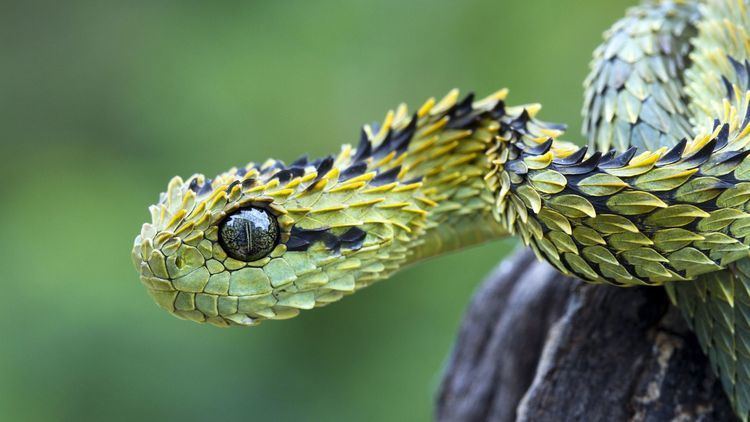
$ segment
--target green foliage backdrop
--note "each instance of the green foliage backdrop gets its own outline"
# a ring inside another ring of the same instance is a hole
[[[3,2],[0,6],[0,116],[2,132],[0,139],[0,275],[3,305],[0,309],[0,420],[8,420],[278,420],[425,420],[430,417],[433,397],[462,312],[478,282],[514,243],[500,242],[431,261],[336,304],[283,323],[270,322],[253,329],[222,329],[176,320],[157,308],[142,288],[129,260],[129,248],[151,204],[173,174],[216,173],[232,165],[271,156],[288,160],[306,152],[316,155],[335,151],[341,142],[356,142],[359,124],[377,119],[403,99],[416,107],[428,96],[441,95],[454,86],[483,95],[505,85],[511,88],[511,103],[539,101],[546,105],[541,117],[571,124],[568,138],[578,140],[582,83],[590,56],[602,33],[633,1],[523,0],[391,1],[269,1],[247,2],[159,1],[105,2]]]

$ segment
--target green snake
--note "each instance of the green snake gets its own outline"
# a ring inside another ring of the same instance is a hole
[[[233,168],[211,179],[201,174],[171,180],[135,240],[132,256],[141,280],[158,305],[181,318],[223,326],[251,326],[266,320],[289,319],[304,311],[334,302],[421,260],[513,234],[561,272],[596,283],[663,286],[694,328],[738,415],[745,420],[750,412],[750,191],[750,18],[746,0],[649,2],[632,9],[605,34],[605,42],[595,51],[591,72],[585,84],[584,132],[590,142],[582,148],[560,139],[565,127],[538,119],[539,104],[512,106],[506,103],[507,89],[481,99],[451,91],[441,100],[430,99],[412,113],[403,104],[388,113],[382,123],[363,126],[357,146],[343,145],[337,154],[313,160],[303,157],[288,165],[275,159]]]

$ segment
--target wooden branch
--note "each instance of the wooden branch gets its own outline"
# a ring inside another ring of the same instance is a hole
[[[538,261],[529,250],[522,250],[503,262],[478,290],[466,313],[437,398],[436,418],[445,421],[514,421],[621,420],[650,421],[684,420],[725,421],[734,419],[731,408],[698,343],[679,313],[669,302],[662,288],[624,288],[588,284],[561,275],[547,264]]]

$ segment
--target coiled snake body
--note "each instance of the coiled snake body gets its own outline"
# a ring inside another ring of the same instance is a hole
[[[700,4],[693,2],[652,2],[632,9],[606,33],[605,42],[597,49],[586,86],[584,117],[589,146],[582,148],[559,139],[565,127],[538,120],[539,105],[509,106],[504,89],[480,100],[452,91],[440,101],[430,99],[412,114],[402,105],[387,114],[382,124],[363,126],[357,147],[346,145],[334,156],[313,160],[302,158],[288,165],[276,160],[234,168],[211,179],[201,175],[172,179],[135,241],[132,256],[143,283],[159,305],[182,318],[219,325],[254,325],[266,319],[285,319],[335,301],[424,258],[504,236],[515,235],[558,270],[592,282],[622,285],[663,285],[691,323],[738,414],[746,420],[750,411],[750,184],[750,17],[745,0],[713,0]]]

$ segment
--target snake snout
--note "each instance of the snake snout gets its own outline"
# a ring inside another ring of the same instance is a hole
[[[176,315],[188,319],[205,320],[205,315],[195,309],[195,296],[190,294],[203,291],[210,277],[210,273],[206,265],[206,260],[199,245],[194,246],[186,243],[175,237],[157,236],[152,235],[152,225],[144,224],[141,233],[136,237],[132,254],[134,263],[140,274],[140,279],[159,306]]]

